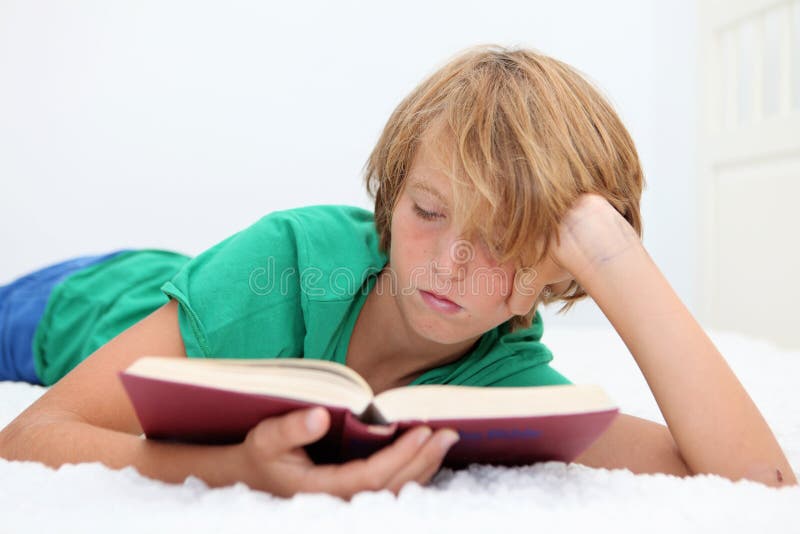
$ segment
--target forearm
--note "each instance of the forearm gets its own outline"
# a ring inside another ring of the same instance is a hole
[[[78,420],[63,419],[50,422],[35,423],[24,426],[15,422],[0,433],[0,456],[10,460],[33,460],[54,467],[69,463],[100,462],[113,469],[133,466],[144,476],[172,483],[182,483],[189,474],[204,480],[212,488],[236,483],[237,458],[231,446],[205,446],[160,442],[143,439],[135,435],[94,426]]]
[[[599,306],[624,341],[644,375],[686,464],[693,473],[712,473],[734,480],[745,478],[759,481],[772,486],[797,484],[795,475],[768,425],[718,350],[681,301],[641,244],[637,243],[597,262],[578,281]]]

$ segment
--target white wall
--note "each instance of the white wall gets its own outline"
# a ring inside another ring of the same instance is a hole
[[[370,207],[361,184],[361,167],[391,111],[405,94],[446,59],[466,46],[485,42],[530,46],[572,64],[600,85],[618,111],[637,144],[648,182],[643,202],[645,245],[686,304],[694,306],[694,175],[695,5],[691,0],[660,3],[655,0],[442,2],[290,2],[274,5],[262,2],[82,1],[0,0],[0,284],[29,270],[79,254],[100,253],[120,247],[164,247],[194,255],[274,209],[317,203],[347,203]],[[585,302],[555,321],[561,324],[599,324],[606,320],[592,302]]]

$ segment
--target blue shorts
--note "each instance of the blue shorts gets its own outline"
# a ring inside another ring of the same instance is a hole
[[[36,328],[45,310],[46,304],[54,286],[75,272],[132,249],[121,249],[116,251],[101,255],[82,256],[51,265],[23,276],[0,288],[0,380],[26,381],[35,384],[43,384],[35,372],[32,348],[33,338]]]

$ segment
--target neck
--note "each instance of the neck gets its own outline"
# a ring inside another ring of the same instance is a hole
[[[481,336],[453,344],[442,344],[420,336],[405,322],[391,289],[391,275],[386,265],[380,273],[359,314],[352,333],[345,362],[363,377],[370,385],[376,394],[384,390],[409,384],[430,369],[456,361],[469,352]]]

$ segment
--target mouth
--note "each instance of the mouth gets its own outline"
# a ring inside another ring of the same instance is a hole
[[[438,311],[449,313],[454,313],[460,311],[462,307],[445,297],[429,291],[419,289],[420,293],[424,301],[432,308]]]

